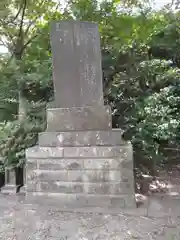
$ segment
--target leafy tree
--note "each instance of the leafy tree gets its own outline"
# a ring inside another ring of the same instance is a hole
[[[22,87],[24,80],[24,66],[22,63],[23,57],[25,53],[28,46],[41,34],[41,22],[47,22],[48,19],[53,18],[60,15],[57,11],[59,5],[53,1],[47,0],[40,1],[28,0],[2,0],[0,6],[0,33],[1,31],[0,43],[7,47],[12,56],[11,59],[14,59],[15,64],[17,67],[15,68],[16,76],[14,79],[14,81],[18,88],[18,93],[19,97],[18,101],[19,105],[19,118],[23,119],[26,114],[26,108],[27,102],[23,95]]]

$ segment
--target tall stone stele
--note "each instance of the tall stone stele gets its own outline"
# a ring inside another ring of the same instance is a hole
[[[132,147],[130,143],[123,141],[121,137],[122,131],[119,129],[111,129],[111,112],[109,106],[104,106],[102,80],[100,41],[97,24],[87,22],[69,21],[58,21],[51,24],[51,38],[53,69],[53,77],[55,93],[55,100],[47,110],[47,131],[39,134],[39,145],[28,149],[26,153],[27,161],[27,184],[27,200],[65,210],[80,210],[103,211],[107,209],[121,212],[124,209],[135,207],[134,184],[133,170]]]

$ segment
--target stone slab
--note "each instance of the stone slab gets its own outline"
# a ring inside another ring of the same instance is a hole
[[[7,184],[1,188],[1,193],[4,194],[11,195],[15,195],[16,193],[16,185],[14,184]]]
[[[35,147],[28,148],[26,151],[26,156],[27,162],[34,158],[36,159],[39,158],[47,159],[50,158],[61,158],[63,157],[63,153],[64,149],[61,147],[55,147],[53,148],[49,147],[45,147],[33,146]]]
[[[16,187],[15,172],[13,169],[6,168],[5,171],[5,184],[1,189],[1,193],[5,194],[12,195],[16,194]]]
[[[60,208],[79,208],[84,209],[87,207],[96,207],[112,209],[114,208],[119,209],[120,213],[121,209],[128,208],[136,208],[135,200],[135,196],[133,195],[110,195],[88,194],[77,194],[55,193],[33,192],[27,192],[26,200],[31,203],[35,203],[48,206],[56,206]]]
[[[99,158],[95,159],[83,158],[80,159],[76,158],[69,158],[49,159],[33,159],[35,158],[29,159],[29,160],[27,164],[28,171],[35,170],[35,169],[46,170],[96,170],[106,170],[109,166],[111,170],[115,170],[120,169],[118,170],[125,168],[129,169],[133,169],[133,163],[132,161],[128,161],[128,159],[124,159],[120,157],[118,158],[119,157],[115,158]],[[127,161],[129,164],[123,163]]]
[[[111,110],[109,106],[98,106],[94,107],[84,107],[62,108],[48,108],[47,111],[47,127],[46,131],[50,132],[67,131],[71,131],[76,130],[74,131],[91,130],[107,130],[112,128],[111,117]]]
[[[130,159],[133,159],[131,158],[132,152],[132,148],[131,144],[127,144],[123,146],[99,146],[81,147],[64,147],[64,157],[70,158],[73,157],[77,157],[82,158],[80,157],[87,158],[106,158],[117,157],[121,156],[123,158],[124,155],[129,155]]]
[[[121,181],[128,182],[130,179],[133,183],[133,178],[134,178],[133,174],[133,170],[126,169],[121,170],[123,171],[115,170],[108,170],[110,171],[104,170],[88,170],[84,171],[80,170],[56,170],[52,171],[46,170],[35,170],[28,172],[27,173],[27,181],[33,181],[31,180],[48,181],[52,181],[81,182],[119,182]],[[28,186],[28,182],[27,182],[27,186]]]
[[[126,145],[120,146],[99,146],[79,147],[41,147],[37,146],[30,148],[26,150],[26,157],[28,162],[29,160],[33,158],[38,159],[38,158],[42,159],[46,159],[51,158],[51,159],[62,158],[112,158],[121,156],[120,157],[122,158],[129,159],[129,161],[132,161],[133,157],[133,151],[132,146],[130,142],[127,142]]]
[[[41,181],[43,182],[36,180],[38,181],[29,181],[27,187],[27,191],[32,192],[37,192],[39,191],[44,192],[48,192],[57,193],[55,192],[62,193],[77,193],[95,194],[108,195],[108,194],[112,195],[127,194],[132,194],[134,191],[134,186],[132,183],[122,182],[108,183],[104,182],[100,183],[90,183],[84,182],[86,183],[78,182],[73,182],[53,181]]]
[[[99,105],[103,105],[102,73],[101,63],[100,40],[98,29],[98,25],[94,23],[87,22],[71,21],[56,21],[52,22],[51,29],[51,42],[52,56],[53,78],[55,93],[55,102],[59,104],[59,107],[64,108],[79,107],[86,106]]]
[[[39,133],[39,146],[48,147],[55,147],[60,146],[58,147],[71,146],[104,146],[123,145],[127,143],[123,141],[122,136],[123,131],[120,129],[112,129],[114,130],[100,131],[76,131],[56,132],[45,132]]]

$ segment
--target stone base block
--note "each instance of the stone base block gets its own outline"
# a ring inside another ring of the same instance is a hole
[[[90,146],[58,147],[34,147],[26,150],[27,164],[26,168],[27,174],[26,173],[27,201],[34,201],[38,203],[41,201],[46,205],[56,205],[57,207],[64,208],[93,208],[110,209],[108,208],[116,209],[134,207],[136,207],[134,189],[133,163],[132,152],[132,147],[130,143],[123,144],[125,145],[107,146]]]
[[[55,193],[33,192],[28,192],[26,198],[26,200],[29,204],[29,202],[48,206],[52,206],[60,208],[68,209],[69,208],[80,208],[82,209],[87,207],[91,207],[105,209],[119,209],[119,212],[121,212],[121,209],[128,208],[136,208],[135,200],[135,196],[133,195],[107,195],[91,194],[85,195],[87,194],[75,194]]]
[[[46,147],[63,147],[70,146],[68,147],[79,146],[111,146],[124,145],[127,143],[123,141],[122,136],[123,131],[120,129],[112,129],[114,130],[98,131],[77,131],[57,132],[44,132],[39,134],[39,146]]]
[[[111,182],[112,183],[106,182],[97,183],[89,182],[73,182],[53,181],[43,181],[38,180],[34,181],[29,181],[27,186],[27,190],[30,192],[36,192],[40,191],[46,193],[50,192],[53,193],[72,193],[79,194],[83,193],[88,194],[92,194],[111,195],[128,194],[132,194],[134,190],[133,182]]]
[[[16,185],[12,184],[6,184],[5,186],[1,188],[1,192],[2,194],[11,195],[15,195],[16,193]]]
[[[119,158],[124,159],[128,161],[132,161],[133,153],[132,146],[130,142],[128,144],[128,142],[122,146],[101,146],[71,147],[41,147],[37,146],[30,148],[26,150],[26,156],[28,163],[32,159],[50,159],[69,158],[76,158],[80,159],[85,158]]]
[[[132,170],[133,166],[133,162],[123,158],[119,157],[120,158],[106,158],[108,159],[101,158],[97,158],[95,161],[94,158],[80,158],[82,159],[74,158],[58,158],[54,159],[52,158],[46,159],[40,158],[28,159],[27,168],[28,171],[39,170],[36,174],[46,174],[47,171],[50,171],[53,175],[52,171],[56,171],[55,174],[66,174],[66,171],[77,171],[78,175],[78,171],[89,170],[91,174],[92,170],[103,171],[107,171],[111,165],[111,171],[117,170],[122,172],[123,168],[124,170],[124,174],[128,174],[128,169]]]
[[[47,130],[48,132],[69,131],[76,130],[74,131],[93,130],[106,130],[111,129],[112,126],[111,121],[111,111],[109,106],[99,106],[97,107],[83,107],[77,108],[79,107],[67,108],[51,108],[47,109]]]
[[[96,183],[100,183],[105,182],[109,183],[114,182],[128,182],[133,180],[133,174],[132,170],[128,169],[116,170],[96,170],[98,169],[90,170],[84,170],[86,169],[78,170],[57,170],[52,171],[46,170],[38,170],[28,171],[27,180],[28,181],[34,181],[38,180],[43,181],[52,181],[79,182],[83,182],[90,183],[88,182]]]

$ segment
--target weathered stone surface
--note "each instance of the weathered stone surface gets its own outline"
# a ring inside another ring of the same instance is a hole
[[[83,170],[84,168],[84,162],[83,164],[84,159],[68,159],[61,158],[57,159],[29,159],[28,166],[30,166],[31,167],[27,167],[31,170],[39,169],[42,170],[64,170],[62,169],[71,170]]]
[[[88,169],[95,170],[97,169],[102,170],[109,170],[109,169],[113,170],[117,170],[124,160],[120,156],[118,159],[118,157],[116,158],[109,158],[105,159],[97,158],[96,160],[92,159],[85,159],[83,160],[84,164],[84,169]]]
[[[51,171],[33,170],[35,171],[31,171],[27,172],[27,180],[30,181],[37,181],[41,182],[48,181],[46,182],[57,181],[73,182],[92,183],[100,183],[105,182],[111,184],[109,183],[120,182],[124,182],[129,186],[133,186],[132,191],[134,191],[134,177],[132,171],[129,170],[128,175],[127,172],[123,175],[118,171],[114,171],[112,170],[108,172],[109,171],[97,171],[95,170],[91,171],[85,170],[87,171],[79,171],[81,170],[73,171],[67,171],[63,170],[59,171]],[[28,185],[28,183],[27,182],[27,187]]]
[[[15,173],[13,169],[6,168],[5,171],[5,184],[1,189],[1,193],[6,194],[15,194],[16,192],[16,186]]]
[[[28,160],[27,167],[29,171],[37,169],[44,170],[64,170],[62,169],[71,170],[101,170],[105,170],[109,168],[112,170],[121,170],[122,168],[129,169],[131,170],[133,166],[133,163],[127,159],[124,159],[120,157],[115,157],[117,158],[96,158],[98,159],[90,158],[79,158],[81,159],[75,158],[71,158],[41,159],[37,159],[33,158]]]
[[[119,157],[127,159],[127,160],[132,161],[132,156],[133,152],[132,150],[132,146],[129,142],[125,145],[121,146],[98,146],[78,147],[41,147],[37,146],[27,149],[26,154],[26,156],[28,160],[32,158],[43,158],[47,159],[48,158],[110,158]]]
[[[87,130],[107,130],[112,128],[111,119],[111,111],[109,107],[107,106],[100,106],[102,107],[97,106],[95,107],[88,107],[60,108],[51,108],[47,109],[47,131],[61,131],[74,130],[78,131]]]
[[[56,206],[62,208],[84,208],[90,206],[95,207],[99,207],[103,209],[104,208],[116,208],[117,210],[117,214],[119,211],[120,213],[122,208],[135,208],[135,200],[134,196],[130,195],[110,195],[88,194],[76,194],[56,193],[34,192],[28,192],[27,195],[27,201],[30,202],[28,201],[35,203],[43,203],[40,205],[49,205]]]
[[[129,157],[131,156],[132,152],[132,148],[131,144],[127,144],[124,146],[100,146],[82,147],[64,147],[64,151],[63,155],[68,158],[75,157],[94,158],[107,158],[123,156],[129,155]]]
[[[43,147],[36,146],[29,148],[26,150],[26,154],[27,162],[32,158],[59,158],[63,157],[63,151],[64,149],[60,147],[53,148],[47,147]]]
[[[73,182],[71,181],[80,182],[109,182],[124,181],[125,176],[130,177],[131,179],[133,178],[132,171],[130,170],[126,170],[126,174],[124,177],[120,171],[112,170],[84,170],[86,171],[78,170],[56,170],[52,171],[46,170],[33,170],[35,171],[31,171],[31,173],[27,175],[27,180],[34,180],[38,179],[41,181],[47,180],[48,181],[68,181]]]
[[[56,132],[47,132],[39,133],[39,145],[45,147],[54,147],[61,146],[59,147],[70,146],[96,146],[100,145],[105,146],[121,145],[126,144],[122,139],[122,135],[123,131],[120,129],[111,129],[113,130],[101,131],[76,131]]]
[[[36,191],[48,192],[57,193],[55,192],[64,193],[75,193],[96,194],[104,194],[109,195],[107,194],[113,195],[126,194],[130,194],[134,191],[134,187],[131,183],[123,182],[108,183],[110,182],[95,183],[89,182],[90,183],[77,182],[73,182],[53,181],[42,181],[36,180],[38,181],[29,181],[27,186],[28,188],[27,190],[31,192],[38,192]]]
[[[98,30],[98,25],[94,23],[85,22],[69,21],[58,21],[52,23],[51,30],[51,46],[52,50],[53,72],[53,77],[55,93],[55,101],[59,106],[57,107],[63,108],[80,107],[98,105],[103,106],[102,74],[101,65],[100,40]]]

